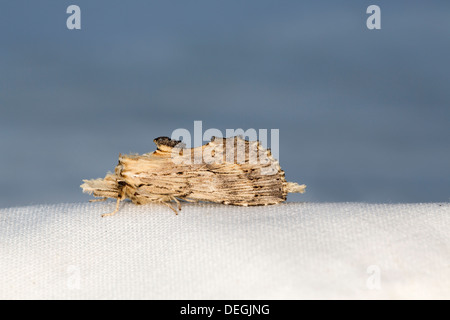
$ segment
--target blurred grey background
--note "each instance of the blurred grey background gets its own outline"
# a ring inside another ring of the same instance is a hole
[[[289,196],[290,201],[441,202],[450,200],[450,1],[444,1],[238,1],[87,1],[2,1],[0,5],[0,169],[0,208],[33,204],[87,201],[90,197],[79,188],[82,179],[102,177],[116,165],[118,154],[132,152],[142,153],[154,150],[153,137],[171,134],[177,128],[193,129],[193,120],[203,120],[203,128],[280,129],[280,161],[288,180],[308,184],[307,194]],[[373,3],[381,7],[381,30],[368,30],[366,8]],[[71,3],[81,7],[81,30],[68,30],[66,9]]]

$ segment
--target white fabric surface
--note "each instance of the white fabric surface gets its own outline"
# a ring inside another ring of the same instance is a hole
[[[111,299],[248,299],[355,298],[368,299],[389,298],[450,298],[450,204],[372,204],[350,203],[287,203],[273,206],[248,208],[209,204],[184,204],[181,212],[177,217],[168,207],[161,205],[136,206],[125,202],[116,217],[101,218],[100,214],[114,210],[114,202],[30,206],[0,210],[0,299],[76,299],[80,298]]]

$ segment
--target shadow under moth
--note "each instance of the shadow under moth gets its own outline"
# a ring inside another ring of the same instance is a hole
[[[137,205],[151,203],[161,203],[166,205],[177,214],[177,210],[171,205],[174,201],[177,205],[177,209],[181,210],[180,200],[191,202],[203,201],[242,206],[256,206],[276,204],[285,201],[288,193],[304,193],[306,186],[286,181],[284,172],[279,165],[278,161],[273,158],[270,151],[266,149],[257,141],[249,141],[238,136],[227,138],[212,138],[210,142],[202,146],[194,148],[186,148],[182,142],[165,137],[153,139],[158,149],[154,152],[141,155],[136,154],[124,155],[120,154],[118,164],[115,169],[114,173],[108,173],[104,179],[83,180],[81,187],[85,193],[92,194],[96,197],[103,197],[92,201],[101,201],[111,198],[117,199],[115,211],[101,216],[110,216],[118,212],[121,201],[127,198]]]

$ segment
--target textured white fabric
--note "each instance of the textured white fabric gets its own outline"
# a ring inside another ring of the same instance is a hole
[[[289,203],[273,206],[248,208],[209,204],[184,204],[181,212],[177,217],[168,207],[161,205],[136,206],[128,202],[123,204],[121,209],[115,217],[101,218],[100,214],[114,210],[113,202],[24,207],[0,210],[0,299],[76,299],[80,298],[113,299],[144,298],[157,299],[269,299],[332,298],[450,298],[450,203],[426,204]]]

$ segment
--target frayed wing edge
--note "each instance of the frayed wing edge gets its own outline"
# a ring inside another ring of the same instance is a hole
[[[103,179],[101,178],[97,179],[87,180],[83,180],[84,183],[79,186],[83,189],[83,193],[87,193],[96,196],[94,197],[99,197],[118,198],[119,194],[119,190],[118,188],[117,181],[113,174],[109,174]]]

